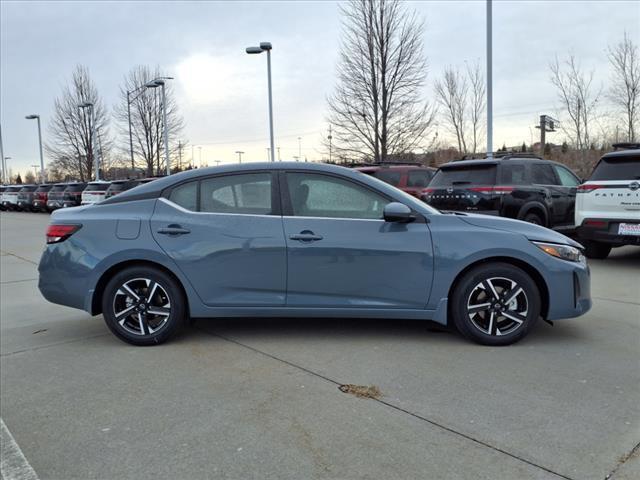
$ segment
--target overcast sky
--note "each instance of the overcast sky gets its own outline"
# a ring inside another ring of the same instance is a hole
[[[137,64],[157,65],[175,78],[174,85],[181,112],[185,119],[184,140],[195,147],[196,164],[202,146],[202,160],[212,166],[215,160],[236,161],[235,150],[244,150],[247,161],[265,160],[268,135],[265,56],[246,56],[244,47],[268,40],[273,43],[274,120],[276,142],[283,160],[298,154],[298,137],[302,137],[302,155],[315,160],[323,157],[318,143],[326,132],[326,98],[332,91],[339,44],[340,22],[338,3],[332,1],[180,2],[158,1],[16,2],[1,0],[1,39],[0,118],[4,151],[15,174],[38,162],[36,122],[24,120],[25,114],[40,113],[46,142],[53,103],[78,63],[87,66],[107,106],[115,105],[122,76]],[[640,44],[640,1],[494,1],[494,146],[530,143],[539,113],[556,114],[557,100],[549,81],[548,63],[556,56],[574,52],[586,70],[595,70],[595,84],[606,87],[609,76],[605,47],[620,40],[625,30]],[[430,1],[408,2],[425,20],[424,50],[429,62],[429,75],[423,96],[433,99],[433,82],[446,65],[485,60],[485,1]]]

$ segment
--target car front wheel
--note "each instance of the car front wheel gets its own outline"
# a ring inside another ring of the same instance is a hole
[[[521,269],[507,263],[488,263],[474,268],[465,274],[457,284],[451,298],[451,306],[450,310],[455,327],[466,337],[480,344],[496,346],[508,345],[518,341],[528,334],[539,317],[541,309],[541,300],[539,291],[535,283],[529,275]]]
[[[107,283],[102,300],[103,315],[108,328],[120,339],[134,345],[153,345],[163,343],[177,333],[184,326],[186,315],[185,300],[181,288],[171,276],[161,270],[149,267],[130,267],[119,272]]]

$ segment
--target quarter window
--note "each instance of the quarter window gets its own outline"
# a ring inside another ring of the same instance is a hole
[[[388,201],[384,196],[350,181],[327,175],[304,173],[287,173],[287,183],[294,216],[301,216],[337,218],[372,219],[381,219],[383,215],[383,210]]]
[[[253,173],[249,174],[229,175],[210,178],[201,181],[200,202],[200,208],[201,212],[218,213],[259,214],[272,214],[271,193],[271,173]]]
[[[195,211],[197,210],[197,181],[193,181],[179,186],[173,189],[169,197],[169,200],[178,205],[188,210]]]

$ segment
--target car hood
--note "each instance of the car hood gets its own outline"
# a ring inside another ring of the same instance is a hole
[[[566,236],[557,232],[541,226],[518,220],[507,218],[475,214],[465,214],[460,216],[461,220],[469,224],[479,227],[487,228],[521,234],[530,240],[541,241],[553,243],[570,245],[581,249],[585,248],[577,242]]]

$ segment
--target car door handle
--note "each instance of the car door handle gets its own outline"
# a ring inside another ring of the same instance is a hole
[[[301,234],[296,234],[289,236],[290,239],[299,241],[306,242],[318,241],[323,239],[323,237],[319,235],[315,235],[313,232],[306,230],[301,232],[299,233]]]
[[[190,230],[180,227],[182,226],[176,225],[169,225],[169,226],[165,228],[161,228],[157,231],[159,234],[168,235],[178,235],[189,234]]]

